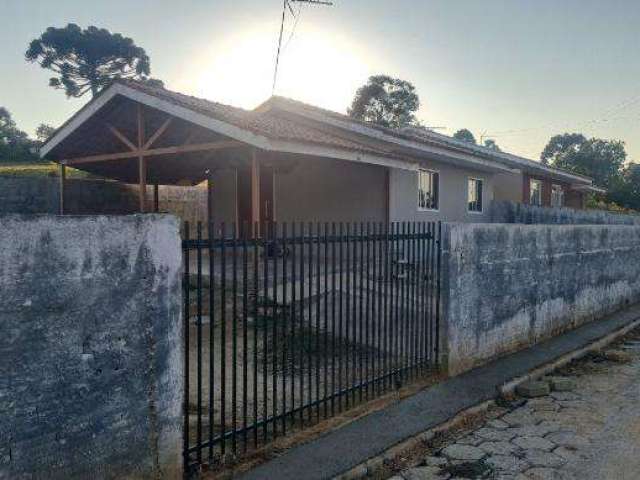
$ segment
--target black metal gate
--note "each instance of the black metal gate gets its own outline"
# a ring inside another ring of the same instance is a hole
[[[438,363],[440,275],[440,223],[348,223],[243,225],[239,232],[234,225],[209,225],[205,232],[199,223],[194,233],[185,223],[183,244],[185,273],[184,290],[186,397],[184,457],[186,466],[224,461],[226,455],[236,456],[261,446],[291,429],[301,428],[397,388],[431,371]]]

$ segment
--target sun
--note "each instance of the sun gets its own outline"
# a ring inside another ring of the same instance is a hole
[[[276,90],[276,94],[290,97],[332,110],[344,111],[351,101],[356,90],[376,68],[368,55],[351,39],[339,33],[315,29],[311,27],[299,27],[292,37],[286,30],[283,39]],[[181,88],[201,97],[245,108],[253,108],[271,95],[277,39],[272,28],[256,26],[245,32],[228,37],[210,48],[208,52],[195,59],[185,71]]]

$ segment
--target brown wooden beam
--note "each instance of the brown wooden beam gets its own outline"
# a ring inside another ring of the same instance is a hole
[[[125,152],[109,154],[101,154],[62,160],[62,164],[73,165],[81,164],[133,158],[142,156],[147,157],[165,155],[170,154],[187,153],[202,151],[211,151],[223,149],[240,147],[246,144],[233,140],[219,141],[199,144],[176,146],[145,150],[140,149],[130,152]]]
[[[140,154],[138,157],[139,171],[139,194],[140,212],[143,213],[146,211],[146,183],[147,171],[145,158],[142,154],[144,142],[144,114],[142,105],[138,104],[137,113],[138,144],[138,151]]]
[[[107,127],[113,135],[117,138],[124,144],[132,151],[135,151],[139,149],[123,134],[117,129],[113,126],[107,123]]]
[[[155,142],[167,129],[170,125],[172,121],[172,117],[169,117],[156,131],[147,141],[144,145],[142,149],[145,150],[149,149]]]
[[[59,167],[59,214],[64,216],[65,212],[65,207],[64,203],[65,197],[66,169],[66,166],[61,164]]]

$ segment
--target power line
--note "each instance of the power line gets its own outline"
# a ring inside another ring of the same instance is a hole
[[[277,52],[275,62],[272,90],[274,95],[276,87],[279,63],[282,47],[282,42],[287,9],[296,20],[290,36],[285,47],[287,46],[293,36],[301,11],[302,4],[306,4],[322,6],[333,6],[332,1],[316,0],[283,0],[283,5],[279,35],[278,39]],[[295,13],[292,6],[293,3],[298,3],[300,5],[297,16]]]

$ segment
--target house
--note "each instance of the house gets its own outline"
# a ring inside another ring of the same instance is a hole
[[[489,206],[494,199],[583,207],[585,192],[594,188],[591,179],[546,166],[530,160],[462,142],[428,130],[412,129],[393,130],[354,120],[347,116],[281,97],[273,97],[251,112],[131,81],[119,80],[106,88],[65,123],[42,147],[40,155],[61,165],[61,208],[64,209],[64,179],[67,166],[123,182],[139,184],[140,211],[157,211],[157,185],[196,185],[206,180],[209,187],[209,214],[212,221],[240,224],[267,221],[289,222],[296,221],[445,221],[483,222],[489,220]],[[148,185],[154,188],[153,206],[149,197]]]

